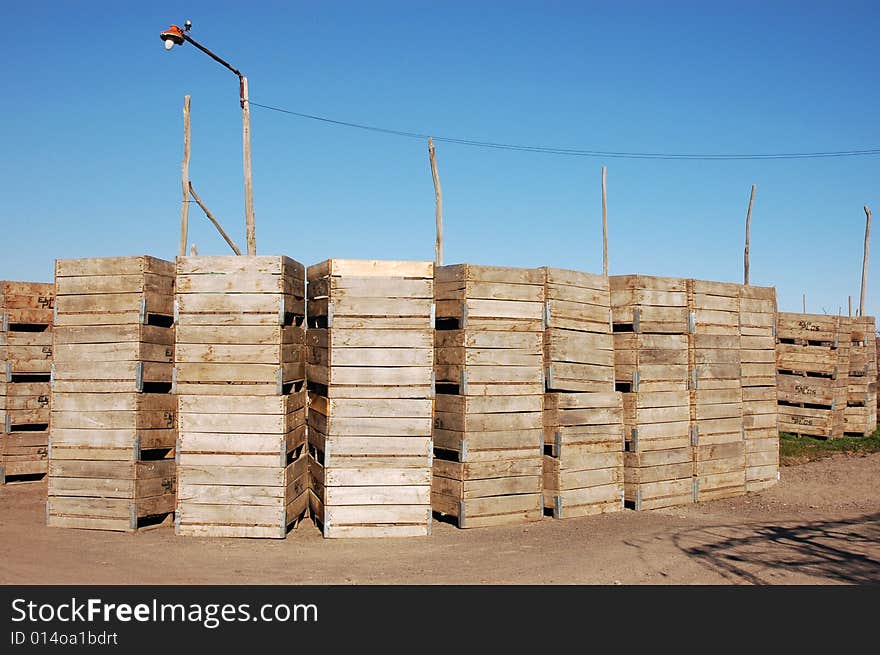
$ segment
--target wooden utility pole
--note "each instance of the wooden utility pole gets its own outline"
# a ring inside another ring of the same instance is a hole
[[[744,285],[748,286],[750,282],[750,228],[753,204],[756,190],[756,185],[752,184],[747,214],[746,223],[744,258]]]
[[[866,224],[864,244],[864,249],[860,296],[859,311],[859,316],[864,316],[864,308],[866,296],[866,288],[868,264],[869,252],[869,246],[871,223],[872,214],[868,206],[864,204],[864,211],[866,215]]]
[[[806,314],[806,298],[804,293],[803,296],[802,300],[803,304],[803,313]]]
[[[606,278],[609,274],[608,249],[607,212],[607,199],[606,176],[606,167],[602,166],[602,213],[603,235],[603,271]]]
[[[247,251],[249,256],[256,256],[255,222],[253,198],[251,156],[250,120],[248,91],[248,82],[245,76],[240,76],[243,132],[243,156],[245,199]]]
[[[181,233],[178,254],[185,257],[188,237],[189,185],[189,168],[191,144],[190,117],[190,95],[185,95],[184,100],[183,114],[184,122],[184,152],[181,170],[182,182]]]
[[[195,190],[191,182],[189,182],[189,190],[193,198],[209,219],[236,255],[240,256],[242,254],[238,246],[234,243],[208,208],[201,200]]]
[[[435,150],[431,136],[428,137],[428,145],[429,159],[431,168],[435,195],[435,215],[436,231],[435,254],[435,266],[443,266],[443,232],[442,209],[442,189],[440,184],[436,161]]]

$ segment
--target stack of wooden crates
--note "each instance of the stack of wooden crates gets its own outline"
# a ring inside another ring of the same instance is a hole
[[[431,529],[431,477],[432,463],[431,426],[433,402],[432,368],[434,352],[432,339],[433,263],[425,262],[364,261],[333,259],[308,267],[308,415],[312,514],[326,537],[398,537],[428,535]]]
[[[742,348],[743,419],[746,443],[746,491],[759,491],[775,484],[778,480],[779,438],[776,378],[776,293],[773,287],[742,286],[740,296],[740,340]]]
[[[543,269],[545,302],[544,357],[546,391],[544,397],[544,508],[557,518],[591,515],[622,510],[624,501],[623,450],[624,445],[622,395],[615,390],[614,365],[614,347],[611,326],[609,277],[547,267]]]
[[[847,405],[844,418],[844,433],[871,436],[877,425],[877,359],[875,325],[874,317],[863,316],[851,318],[850,357]]]
[[[54,284],[6,281],[0,281],[0,485],[15,479],[19,481],[39,479],[46,475],[50,416],[50,378],[52,359],[52,326],[54,299]]]
[[[220,257],[179,257],[177,261],[177,337],[175,385],[179,400],[180,434],[177,446],[179,484],[175,533],[194,536],[284,538],[291,524],[295,524],[307,511],[308,481],[305,426],[304,349],[304,266],[284,256]]]
[[[795,434],[830,438],[842,436],[844,432],[850,367],[851,321],[848,317],[779,312],[777,322],[777,380],[780,430]]]
[[[688,328],[689,324],[687,283],[685,279],[627,275],[610,277],[613,325],[615,373],[617,386],[623,393],[625,447],[624,466],[625,506],[638,510],[685,504],[693,501],[693,467],[690,437],[690,402],[688,382]]]
[[[543,426],[543,353],[544,271],[540,269],[520,269],[462,264],[435,268],[435,293],[436,307],[435,354],[436,395],[433,434],[435,454],[432,499],[433,509],[443,516],[454,518],[459,528],[530,522],[543,518],[542,486],[544,433]]]
[[[176,475],[173,450],[177,433],[176,401],[171,392],[174,349],[173,302],[174,269],[170,262],[143,256],[114,258],[57,260],[52,403],[47,519],[50,526],[130,531],[162,522],[174,512]]]
[[[743,406],[742,355],[740,329],[740,284],[688,280],[689,339],[690,432],[693,450],[694,502],[745,494],[746,488],[746,458]]]

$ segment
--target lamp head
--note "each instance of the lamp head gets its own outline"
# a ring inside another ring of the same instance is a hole
[[[170,51],[175,45],[182,45],[184,42],[184,37],[183,30],[179,27],[175,25],[171,25],[168,29],[160,33],[160,37],[164,42],[166,51]]]

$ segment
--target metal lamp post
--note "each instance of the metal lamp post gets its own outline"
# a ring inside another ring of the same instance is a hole
[[[238,77],[240,85],[240,102],[242,110],[243,144],[243,156],[245,200],[247,254],[251,256],[256,255],[255,226],[252,180],[250,130],[250,121],[247,77],[226,61],[193,39],[189,34],[191,27],[191,22],[187,19],[182,30],[178,25],[172,25],[166,30],[160,33],[160,37],[164,42],[166,51],[172,50],[175,45],[182,45],[187,41],[232,72]]]

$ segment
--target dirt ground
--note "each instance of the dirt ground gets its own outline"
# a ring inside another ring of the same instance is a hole
[[[284,541],[175,537],[170,526],[134,534],[48,528],[44,524],[45,482],[12,484],[0,489],[0,583],[7,584],[376,584],[477,584],[481,583],[560,584],[849,584],[880,583],[880,453],[864,456],[839,455],[823,460],[781,469],[781,483],[766,491],[739,498],[651,512],[626,512],[596,517],[544,521],[519,527],[461,530],[437,521],[429,538],[384,540],[326,540],[306,521]]]

